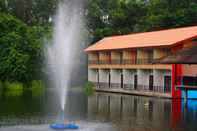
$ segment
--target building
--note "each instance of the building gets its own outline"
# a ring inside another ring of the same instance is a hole
[[[159,61],[167,57],[180,51],[197,45],[197,26],[191,26],[193,27],[177,28],[173,29],[150,32],[140,33],[118,36],[107,37],[90,46],[85,50],[88,55],[88,80],[95,84],[96,90],[101,91],[118,92],[132,94],[153,96],[157,96],[171,98],[181,98],[182,96],[181,91],[175,86],[182,84],[181,78],[190,78],[187,79],[189,83],[194,82],[190,79],[196,78],[197,74],[197,65],[168,64],[159,63],[155,63],[155,61]]]
[[[191,46],[191,47],[183,49],[158,61],[154,62],[156,63],[171,64],[184,64],[183,74],[181,78],[178,78],[181,80],[181,84],[175,86],[179,89],[182,90],[182,94],[181,92],[183,98],[197,98],[197,77],[196,73],[197,63],[197,46]]]

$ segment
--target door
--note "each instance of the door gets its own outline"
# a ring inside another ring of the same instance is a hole
[[[120,63],[118,64],[123,64],[123,52],[120,52]]]
[[[131,60],[130,64],[136,64],[136,60],[137,54],[136,50],[132,50],[131,53]]]
[[[99,53],[97,53],[96,58],[97,56],[96,61],[95,65],[96,64],[99,64]]]
[[[108,85],[110,89],[111,85],[111,74],[109,72],[109,74],[108,78],[109,76],[108,81],[109,79],[108,84],[110,85]]]
[[[151,51],[148,51],[148,63],[152,63],[153,57],[153,50],[149,50]]]
[[[153,75],[150,75],[149,78],[149,90],[152,91],[153,91],[153,81],[154,83],[153,79]]]
[[[97,84],[98,88],[100,87],[99,84],[100,86],[99,81],[99,71],[97,71]]]
[[[164,92],[166,93],[167,92],[171,92],[171,76],[164,76]]]
[[[122,89],[124,85],[123,84],[123,74],[121,72],[121,87]]]
[[[136,91],[138,83],[137,79],[138,79],[137,75],[134,75],[134,88]]]

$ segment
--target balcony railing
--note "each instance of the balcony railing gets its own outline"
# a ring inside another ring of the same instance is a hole
[[[171,88],[170,87],[168,88],[161,86],[153,86],[151,90],[148,85],[138,85],[136,89],[134,88],[134,84],[124,84],[123,88],[121,88],[121,84],[119,83],[111,83],[109,88],[109,83],[102,82],[98,83],[95,82],[94,85],[95,83],[96,88],[107,89],[121,89],[130,91],[134,90],[132,91],[146,92],[150,92],[165,93],[169,93],[171,92]]]
[[[90,60],[89,59],[88,64],[92,65],[90,64],[103,65],[107,64],[114,65],[126,65],[141,64],[153,64],[153,61],[155,61],[155,59],[125,59],[119,60],[121,59],[117,59],[113,60]]]
[[[99,64],[99,61],[97,60],[90,60],[89,59],[88,64]]]
[[[134,84],[124,84],[124,89],[127,90],[134,90]]]
[[[111,88],[116,89],[116,88],[120,88],[121,86],[121,84],[119,83],[111,83]]]
[[[100,83],[94,82],[94,84],[96,87],[97,88],[109,88],[109,83],[103,82],[98,82]]]

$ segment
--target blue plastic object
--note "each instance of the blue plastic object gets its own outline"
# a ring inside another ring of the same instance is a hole
[[[79,129],[79,126],[78,126],[74,124],[69,123],[71,124],[63,124],[53,123],[55,124],[51,124],[50,127],[51,128],[57,130],[63,130],[70,129],[74,130]]]

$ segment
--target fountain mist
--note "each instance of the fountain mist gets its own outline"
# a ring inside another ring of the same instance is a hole
[[[65,106],[66,102],[66,98],[71,79],[71,74],[75,65],[77,61],[77,57],[79,54],[79,47],[81,46],[82,42],[82,36],[81,31],[83,26],[82,22],[83,20],[81,6],[81,1],[73,0],[67,1],[69,0],[65,1],[59,4],[59,7],[55,18],[54,29],[53,40],[51,44],[47,45],[45,53],[46,55],[46,61],[47,67],[49,74],[49,76],[57,90],[60,100],[61,109],[64,111]]]

